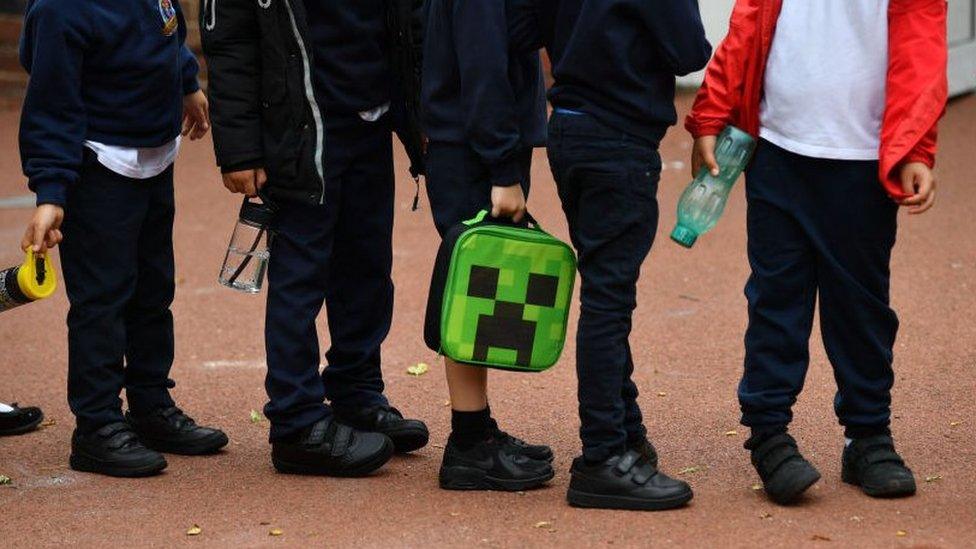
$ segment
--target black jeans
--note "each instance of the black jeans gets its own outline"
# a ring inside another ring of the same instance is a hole
[[[877,182],[878,162],[872,161],[827,160],[800,156],[762,140],[747,174],[748,228],[748,254],[752,272],[745,289],[749,305],[749,323],[745,339],[745,372],[738,388],[743,423],[755,430],[780,430],[792,420],[791,408],[802,389],[809,361],[809,342],[818,296],[822,337],[838,385],[834,409],[850,438],[887,432],[890,412],[893,348],[899,321],[889,305],[890,257],[895,242],[897,207]]]
[[[584,458],[594,461],[602,460],[624,449],[628,441],[643,438],[646,433],[637,400],[638,389],[632,378],[634,367],[629,341],[632,313],[636,306],[636,286],[642,264],[652,246],[658,222],[657,188],[661,167],[657,146],[606,127],[588,115],[557,113],[550,119],[548,152],[550,163],[567,220],[572,241],[578,253],[581,279],[581,313],[577,336],[577,363],[579,408]]]
[[[269,401],[264,410],[271,423],[271,440],[281,439],[332,414],[326,399],[335,407],[357,408],[387,404],[381,370],[381,346],[390,329],[393,308],[392,243],[394,208],[394,182],[391,132],[387,116],[374,123],[356,119],[327,133],[325,204],[320,206],[282,200],[277,214],[268,273],[268,293],[265,334],[268,366],[266,385]],[[325,303],[332,346],[325,355],[327,365],[320,375],[320,349],[315,321]]]
[[[109,423],[123,420],[120,392],[125,387],[129,409],[138,414],[173,405],[168,389],[174,384],[168,378],[174,355],[173,319],[170,308],[175,292],[172,232],[174,216],[173,167],[155,177],[143,180],[132,179],[116,174],[99,164],[93,153],[86,151],[80,182],[69,187],[62,230],[64,237],[60,252],[66,290],[70,305],[68,316],[68,400],[80,431],[91,432]]]

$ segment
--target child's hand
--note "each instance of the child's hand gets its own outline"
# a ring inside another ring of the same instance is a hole
[[[46,253],[48,248],[52,248],[62,241],[62,235],[60,228],[64,215],[63,207],[51,204],[42,204],[37,207],[31,221],[27,227],[23,236],[21,246],[24,251],[31,249],[36,253],[41,254]]]
[[[262,189],[267,180],[265,170],[261,168],[257,168],[227,173],[223,174],[223,183],[226,188],[232,192],[244,194],[250,197],[256,196],[258,191]]]
[[[717,141],[717,136],[711,135],[709,136],[702,136],[695,139],[692,152],[691,160],[692,178],[696,177],[703,166],[707,167],[713,176],[718,176],[720,172],[720,168],[715,158],[714,153]]]
[[[515,223],[520,222],[524,215],[526,210],[526,204],[524,194],[520,184],[516,184],[511,186],[493,186],[491,193],[492,210],[491,215],[496,218],[501,217],[510,217]]]
[[[191,141],[200,139],[206,134],[210,127],[208,100],[202,89],[185,96],[183,102],[183,108],[184,112],[182,133],[183,137],[188,135]]]
[[[904,192],[910,196],[899,201],[899,205],[908,207],[908,213],[914,215],[920,214],[931,208],[934,203],[936,182],[931,169],[922,162],[911,162],[903,165],[901,169],[900,176]]]

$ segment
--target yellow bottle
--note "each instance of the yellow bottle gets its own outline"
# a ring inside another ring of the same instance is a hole
[[[21,265],[0,271],[0,312],[6,311],[25,304],[48,297],[53,294],[57,286],[56,276],[48,254],[36,255],[29,249],[25,254],[25,260]]]

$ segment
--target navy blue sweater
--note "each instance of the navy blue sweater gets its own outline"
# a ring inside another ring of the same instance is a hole
[[[553,64],[554,85],[548,96],[554,107],[586,112],[611,127],[656,143],[676,120],[674,104],[675,76],[688,74],[704,67],[710,58],[711,48],[705,37],[697,0],[540,0],[540,14],[545,42]]]
[[[183,96],[198,90],[196,58],[185,46],[185,23],[177,0],[172,0],[178,16],[178,31],[169,36],[164,35],[164,19],[159,0],[35,0],[28,5],[20,48],[20,61],[30,75],[21,121],[20,146],[23,169],[39,203],[64,204],[67,186],[78,181],[86,140],[127,147],[154,147],[163,145],[176,137],[181,129]]]
[[[389,57],[386,24],[386,0],[305,0],[314,68],[314,90],[328,121],[331,115],[349,115],[374,108],[390,101],[390,86]]]
[[[424,46],[422,96],[425,129],[430,141],[468,144],[482,160],[491,175],[492,184],[506,186],[518,183],[521,177],[516,150],[544,145],[546,134],[545,88],[541,73],[537,24],[529,0],[428,0]]]

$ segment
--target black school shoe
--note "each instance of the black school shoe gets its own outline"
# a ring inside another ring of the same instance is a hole
[[[228,438],[226,434],[217,429],[197,425],[194,420],[176,406],[165,408],[159,408],[146,415],[135,415],[130,412],[126,414],[126,420],[145,446],[159,452],[184,455],[202,455],[215,453],[228,444]]]
[[[4,412],[0,413],[0,436],[10,436],[23,434],[35,430],[42,421],[44,417],[40,408],[34,407],[28,407],[22,408],[18,407],[17,402],[10,405],[13,410],[9,412]]]
[[[642,438],[628,442],[628,448],[635,451],[655,469],[658,467],[658,454],[656,449],[646,436]]]
[[[784,505],[797,501],[804,492],[821,478],[820,474],[800,453],[795,439],[787,433],[779,433],[762,440],[757,446],[751,449],[751,460],[762,481],[766,494],[776,503]]]
[[[634,510],[666,510],[683,506],[692,499],[693,493],[689,485],[681,480],[673,479],[660,472],[636,451],[629,449],[600,463],[588,463],[581,456],[574,459],[571,469],[571,479],[567,495],[568,504],[577,507]]]
[[[72,436],[70,466],[73,470],[101,474],[116,477],[142,477],[154,475],[166,468],[167,462],[161,454],[144,446],[127,422],[116,422],[104,426],[92,433],[84,434],[76,430]]]
[[[339,421],[361,431],[380,433],[387,436],[392,441],[395,453],[407,453],[417,450],[426,446],[429,440],[429,432],[426,424],[419,420],[411,419],[405,419],[400,411],[393,407],[387,405],[356,410],[335,409],[336,416]]]
[[[890,498],[912,496],[916,491],[916,484],[912,471],[905,465],[903,460],[894,449],[894,443],[891,435],[877,435],[871,437],[856,439],[849,445],[845,447],[842,458],[842,480],[847,483],[859,486],[866,495],[879,498]]]
[[[503,444],[508,446],[513,451],[533,460],[547,462],[552,462],[554,459],[554,454],[550,446],[531,444],[502,430],[495,424],[491,430],[491,436]]]
[[[467,448],[460,447],[450,437],[446,446],[439,474],[440,488],[448,490],[475,490],[520,491],[541,487],[554,477],[554,471],[550,463],[544,460],[532,459],[523,454],[521,448],[513,445],[510,441],[495,436],[491,436],[486,440]]]
[[[378,469],[390,460],[394,452],[393,444],[389,437],[380,433],[359,431],[339,422],[334,417],[328,417],[315,423],[293,437],[272,442],[272,461],[278,472],[289,474],[318,475],[338,477],[358,477],[365,476]]]

